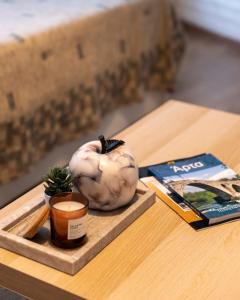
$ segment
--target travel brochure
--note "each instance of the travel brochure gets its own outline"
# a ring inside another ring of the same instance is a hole
[[[157,196],[168,205],[188,223],[195,229],[201,229],[216,224],[236,219],[240,217],[240,176],[233,170],[227,166],[216,157],[209,153],[205,153],[196,156],[167,162],[143,168],[140,171],[141,180],[152,189],[156,191]]]

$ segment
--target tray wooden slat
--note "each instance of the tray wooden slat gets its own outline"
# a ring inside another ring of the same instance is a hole
[[[138,189],[130,205],[126,207],[110,212],[102,212],[90,210],[87,223],[87,242],[82,246],[76,249],[66,250],[58,248],[51,244],[50,239],[50,231],[49,220],[45,223],[37,235],[31,240],[26,239],[11,232],[16,224],[26,218],[44,204],[44,199],[31,200],[23,207],[14,212],[6,218],[0,221],[0,246],[9,250],[17,253],[72,275],[79,271],[83,267],[136,219],[155,202],[155,194],[139,183],[140,190]]]

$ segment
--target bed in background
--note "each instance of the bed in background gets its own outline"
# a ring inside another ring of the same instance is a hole
[[[28,4],[18,1],[1,2],[0,57],[0,183],[7,182],[27,172],[29,168],[56,145],[76,138],[96,125],[106,113],[120,105],[141,100],[143,90],[158,89],[162,91],[174,90],[175,75],[184,50],[184,42],[180,24],[173,8],[167,0],[117,0],[79,1],[75,0],[65,1],[43,1],[35,0]]]

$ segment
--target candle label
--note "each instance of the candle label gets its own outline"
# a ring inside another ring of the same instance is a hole
[[[68,223],[68,240],[71,240],[79,238],[85,235],[86,233],[86,227],[87,213],[86,215],[78,219],[69,220]]]

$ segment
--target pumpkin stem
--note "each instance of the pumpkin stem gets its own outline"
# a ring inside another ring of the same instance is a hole
[[[102,135],[101,135],[98,137],[101,143],[101,149],[102,147],[101,151],[101,154],[105,154],[107,149],[106,141],[104,136]]]
[[[125,142],[121,140],[109,139],[107,141],[103,135],[101,135],[98,137],[101,143],[102,151],[101,149],[101,154],[104,154],[110,152],[116,148],[124,144]]]

